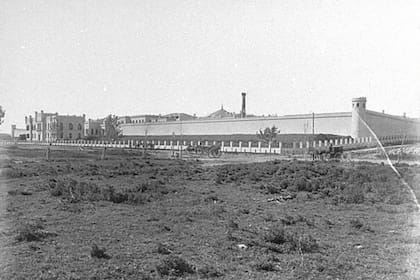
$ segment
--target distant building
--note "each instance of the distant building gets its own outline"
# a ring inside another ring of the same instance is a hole
[[[18,128],[17,129],[16,125],[11,125],[11,136],[12,140],[26,140],[27,134],[27,133],[26,129]]]
[[[229,118],[233,118],[237,115],[235,113],[226,111],[223,107],[223,104],[220,109],[212,113],[206,117],[203,118],[210,119],[216,119]]]
[[[90,139],[99,139],[103,137],[104,135],[105,128],[104,123],[104,119],[95,119],[97,120],[91,119],[89,119],[85,121],[84,126],[84,132],[85,138]]]
[[[185,121],[197,119],[197,117],[195,116],[184,113],[169,113],[171,114],[164,115],[163,118],[165,118],[165,121],[179,121],[177,120]]]
[[[26,139],[30,141],[52,141],[61,140],[80,139],[84,138],[84,131],[85,115],[80,116],[70,115],[60,115],[57,113],[44,113],[42,110],[40,113],[36,112],[34,117],[30,115],[25,117],[26,131]]]

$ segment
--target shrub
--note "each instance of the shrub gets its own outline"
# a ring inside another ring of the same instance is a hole
[[[90,253],[91,257],[101,258],[110,259],[111,257],[107,254],[106,253],[106,249],[104,248],[100,248],[95,244],[93,245],[92,246],[91,251]]]
[[[358,183],[360,184],[352,184],[348,186],[344,189],[343,196],[344,202],[349,203],[360,204],[364,202],[365,200],[365,196],[363,184]]]
[[[279,225],[275,225],[277,226],[272,227],[269,231],[264,237],[265,241],[276,244],[283,244],[287,242],[289,238],[288,234],[286,232],[284,227]]]
[[[167,246],[161,243],[158,243],[157,246],[157,252],[160,254],[168,255],[172,253],[172,250]]]
[[[187,274],[194,274],[195,272],[193,266],[183,259],[177,256],[169,256],[156,266],[157,272],[158,272],[160,276],[172,276],[181,277]]]
[[[300,236],[299,237],[295,236],[290,240],[291,246],[291,250],[297,251],[301,251],[303,253],[310,253],[317,252],[319,249],[319,245],[315,239],[309,234],[304,234]]]
[[[46,238],[50,236],[55,236],[56,234],[49,232],[44,230],[44,225],[39,221],[33,221],[23,225],[18,229],[18,233],[16,237],[16,240],[20,242],[25,241],[29,242],[34,241],[39,241]]]
[[[207,278],[214,278],[223,276],[223,273],[216,268],[212,266],[208,265],[205,265],[205,266],[198,269],[197,271],[200,277]]]
[[[351,227],[356,229],[360,229],[364,226],[361,220],[357,218],[352,219],[350,221],[350,225]]]
[[[276,271],[276,264],[271,261],[267,260],[262,260],[253,265],[256,270],[259,271]]]

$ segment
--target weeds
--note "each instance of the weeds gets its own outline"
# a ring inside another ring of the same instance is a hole
[[[296,232],[286,228],[280,225],[277,225],[272,227],[269,231],[264,237],[264,241],[278,245],[284,245],[288,251],[298,251],[304,253],[310,253],[317,252],[319,248],[319,245],[315,239],[309,234],[300,234]]]
[[[169,256],[156,266],[156,269],[160,276],[172,276],[181,277],[188,274],[194,274],[195,270],[193,266],[183,259],[177,256]]]
[[[44,226],[42,222],[37,220],[38,221],[33,221],[22,225],[18,230],[18,233],[16,237],[16,240],[20,242],[26,241],[27,242],[36,241],[40,241],[48,237],[53,236],[57,236],[55,235],[57,234],[46,231]]]
[[[104,248],[100,248],[95,244],[93,244],[90,253],[91,257],[100,258],[109,259],[112,257],[107,254],[106,253],[106,249]]]
[[[221,277],[224,275],[221,271],[214,267],[209,265],[205,265],[197,270],[197,274],[198,273],[200,277],[205,278],[214,278]]]
[[[73,202],[86,201],[101,201],[99,200],[109,201],[115,203],[124,203],[136,205],[144,204],[150,200],[151,194],[147,194],[146,192],[153,193],[156,195],[161,195],[165,193],[169,193],[168,191],[164,191],[159,183],[155,184],[146,184],[146,183],[136,187],[120,189],[117,190],[114,186],[109,185],[101,187],[95,183],[91,182],[78,181],[71,178],[61,178],[59,179],[51,179],[48,186],[49,188],[49,192],[52,196],[63,197]]]

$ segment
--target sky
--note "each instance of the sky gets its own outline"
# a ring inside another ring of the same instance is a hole
[[[0,104],[6,111],[5,121],[0,127],[0,132],[10,132],[11,123],[24,128],[24,117],[37,111],[76,115],[86,114],[87,118],[100,118],[109,114],[128,115],[182,112],[204,116],[222,107],[230,111],[239,112],[241,107],[241,92],[247,92],[247,112],[260,115],[276,114],[280,115],[317,112],[345,112],[351,110],[351,98],[367,96],[367,109],[399,115],[405,113],[410,117],[420,117],[420,1],[290,0],[275,1],[193,0],[189,1],[155,0],[130,1],[86,0],[40,0],[34,1],[0,0]]]

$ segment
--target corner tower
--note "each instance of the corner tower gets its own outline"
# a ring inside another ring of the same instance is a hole
[[[366,97],[360,97],[356,98],[352,98],[352,109],[351,130],[351,137],[356,138],[365,137],[370,135],[369,131],[363,122],[363,121],[366,122]]]

